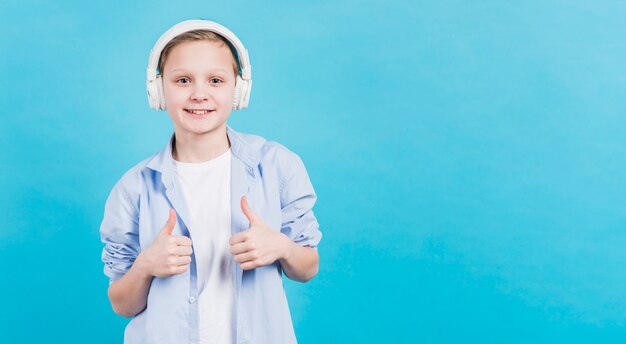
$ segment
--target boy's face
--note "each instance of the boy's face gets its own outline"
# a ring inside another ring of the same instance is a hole
[[[200,135],[225,130],[226,122],[231,112],[235,85],[235,76],[233,72],[233,57],[228,47],[215,42],[207,41],[183,42],[172,50],[163,68],[163,89],[168,113],[173,122],[177,136],[183,135],[189,138],[195,135]]]

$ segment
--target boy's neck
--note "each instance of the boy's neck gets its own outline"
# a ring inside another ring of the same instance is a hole
[[[180,135],[176,132],[172,150],[172,156],[176,161],[188,163],[199,163],[211,160],[225,153],[230,147],[230,143],[228,139],[225,126],[222,130],[218,130],[215,132],[206,133],[201,135]]]

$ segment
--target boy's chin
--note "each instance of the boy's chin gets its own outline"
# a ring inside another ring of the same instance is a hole
[[[226,132],[226,122],[215,125],[203,125],[197,126],[199,125],[186,126],[182,128],[177,128],[176,132],[183,135],[188,135],[198,137],[200,136],[211,135],[218,133]]]

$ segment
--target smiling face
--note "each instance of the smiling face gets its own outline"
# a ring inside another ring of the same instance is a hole
[[[226,122],[232,110],[233,97],[236,77],[233,70],[233,56],[228,46],[218,42],[203,40],[180,43],[171,50],[162,70],[163,89],[167,111],[174,124],[176,139],[193,140],[195,136],[218,135],[225,135],[226,129]]]

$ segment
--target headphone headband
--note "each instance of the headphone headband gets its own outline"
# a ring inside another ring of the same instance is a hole
[[[177,36],[188,31],[199,30],[205,30],[213,32],[223,37],[234,47],[237,52],[241,74],[237,77],[234,104],[232,109],[242,109],[247,107],[252,82],[251,77],[251,67],[247,50],[235,34],[225,27],[215,22],[204,20],[188,20],[177,24],[172,27],[160,36],[150,53],[147,71],[147,81],[148,95],[150,106],[158,110],[164,110],[165,107],[162,90],[162,81],[157,72],[158,64],[161,53],[167,44]]]

